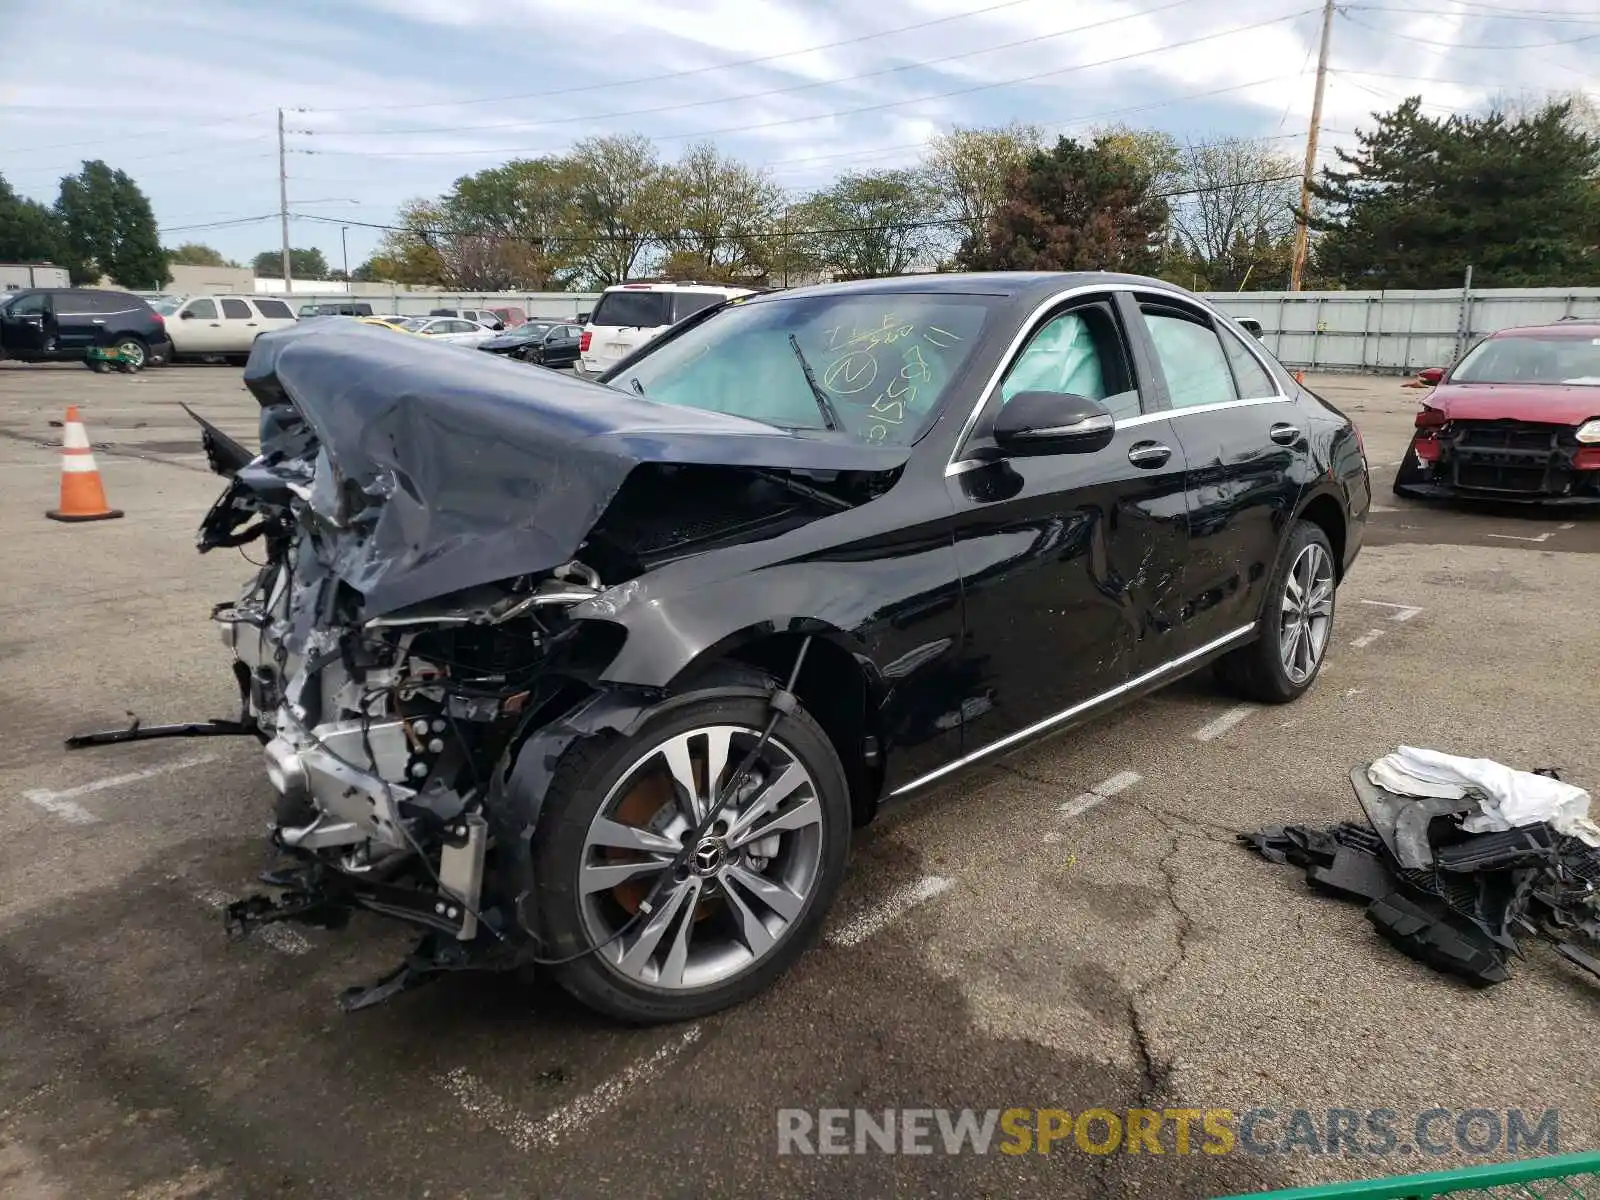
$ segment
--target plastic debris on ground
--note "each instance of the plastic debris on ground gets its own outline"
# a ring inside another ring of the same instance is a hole
[[[1271,827],[1239,836],[1240,842],[1270,861],[1300,867],[1312,889],[1364,904],[1367,918],[1381,935],[1409,956],[1482,987],[1509,979],[1509,959],[1523,956],[1519,938],[1547,939],[1566,960],[1600,978],[1600,829],[1588,817],[1589,793],[1559,779],[1553,770],[1520,771],[1486,759],[1470,759],[1402,746],[1396,753],[1352,770],[1349,779],[1367,820],[1324,828],[1295,825]]]

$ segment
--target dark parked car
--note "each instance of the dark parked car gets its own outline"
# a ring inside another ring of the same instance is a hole
[[[170,359],[172,347],[163,319],[143,298],[121,291],[85,288],[79,289],[36,289],[14,293],[0,304],[0,356],[31,362],[83,360],[90,347],[117,348],[126,359],[139,366]]]
[[[262,410],[262,458],[205,429],[210,459],[232,482],[201,527],[203,548],[265,540],[264,565],[237,600],[215,608],[277,795],[274,842],[292,860],[271,877],[281,890],[233,906],[237,924],[289,918],[336,924],[363,906],[427,931],[407,967],[359,1003],[444,969],[546,962],[572,994],[632,1022],[683,1019],[734,1003],[769,985],[815,937],[844,874],[852,828],[900,798],[1214,663],[1231,688],[1263,702],[1292,702],[1313,684],[1330,641],[1337,587],[1356,557],[1371,499],[1364,453],[1350,420],[1299,385],[1235,325],[1189,293],[1150,279],[1097,273],[912,276],[749,296],[690,317],[594,382],[437,348],[355,324],[316,322],[260,338],[244,375]]]
[[[374,315],[371,304],[367,302],[332,302],[330,303],[302,305],[298,311],[298,317],[302,319],[319,316],[345,316],[366,317]]]
[[[1415,434],[1394,482],[1395,493],[1420,498],[1464,497],[1568,505],[1600,505],[1600,320],[1570,320],[1547,326],[1505,329],[1482,340],[1451,369],[1430,368],[1420,373],[1421,381],[1435,385],[1415,417]]]
[[[577,326],[541,321],[534,319],[479,345],[481,350],[549,367],[567,366],[577,362],[582,328]]]

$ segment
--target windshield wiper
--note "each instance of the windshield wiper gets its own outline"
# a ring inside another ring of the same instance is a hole
[[[633,377],[630,381],[630,386],[634,392],[641,396],[646,395],[645,390],[637,377]]]
[[[788,341],[803,372],[806,381],[813,394],[825,425],[829,431],[837,431],[842,427],[837,413],[823,388],[819,384],[813,371],[804,355],[796,336],[791,332],[788,336]]]

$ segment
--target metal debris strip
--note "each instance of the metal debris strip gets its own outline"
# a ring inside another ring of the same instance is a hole
[[[1478,799],[1411,798],[1374,785],[1363,765],[1352,770],[1349,778],[1368,820],[1321,829],[1297,825],[1270,827],[1238,839],[1267,860],[1302,867],[1312,889],[1366,904],[1366,915],[1377,931],[1405,954],[1481,987],[1508,980],[1510,958],[1523,956],[1518,936],[1542,937],[1567,961],[1600,978],[1600,851],[1541,822],[1499,832],[1469,833],[1462,821],[1480,810]]]
[[[1454,1200],[1600,1200],[1600,1152],[1588,1151],[1566,1155],[1526,1159],[1449,1171],[1391,1177],[1217,1198],[1221,1200],[1419,1200],[1438,1197]]]

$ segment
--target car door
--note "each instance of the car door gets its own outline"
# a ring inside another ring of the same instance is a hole
[[[56,352],[67,357],[82,357],[89,347],[100,344],[105,318],[91,291],[86,289],[72,289],[52,293],[51,320],[47,323],[52,326]]]
[[[1186,482],[1190,548],[1185,570],[1181,642],[1192,649],[1251,625],[1257,618],[1287,525],[1292,520],[1307,473],[1309,440],[1293,404],[1253,349],[1233,330],[1200,305],[1172,293],[1136,293],[1127,299],[1157,372],[1187,464]]]
[[[225,352],[225,338],[222,319],[216,300],[208,296],[187,301],[179,311],[172,334],[175,350],[185,354],[216,354]]]
[[[579,357],[579,348],[582,330],[578,327],[573,325],[563,325],[561,328],[563,336],[560,361],[564,365],[574,365]]]
[[[20,357],[41,355],[45,351],[50,315],[50,295],[44,291],[18,296],[0,314],[0,347],[8,354]]]
[[[1187,536],[1182,452],[1158,397],[1142,382],[1123,316],[1109,294],[1073,300],[1039,320],[1008,367],[946,474],[955,514],[956,551],[963,584],[964,646],[972,692],[964,699],[964,753],[1062,721],[1123,689],[1137,674],[1147,646],[1176,624]],[[988,432],[1008,399],[1038,390],[1069,393],[1100,401],[1117,421],[1110,443],[1094,451],[1007,457],[1000,454]]]
[[[248,353],[255,338],[262,330],[262,325],[256,312],[249,302],[238,298],[225,297],[219,300],[221,315],[220,346],[225,353]]]

